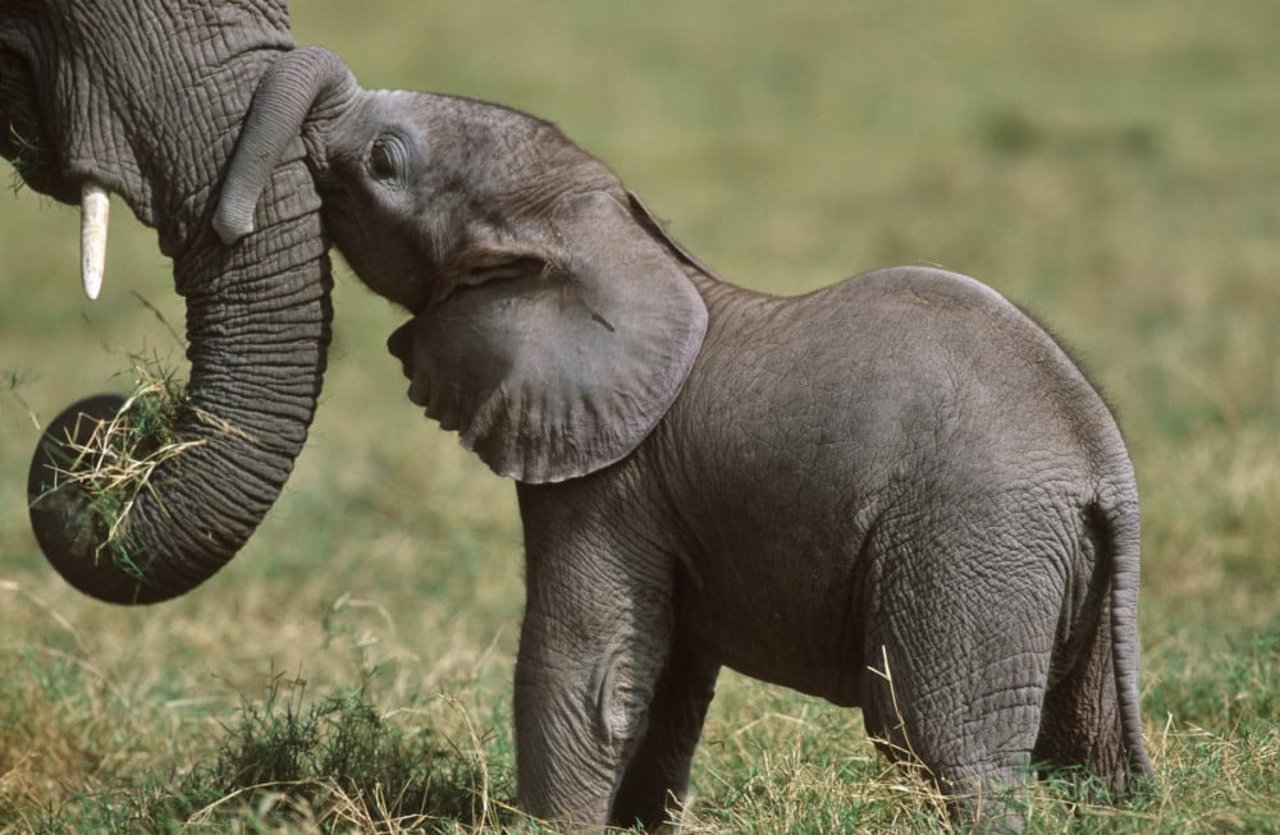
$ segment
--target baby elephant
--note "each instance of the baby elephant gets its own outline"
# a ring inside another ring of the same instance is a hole
[[[922,763],[961,818],[1016,828],[1017,816],[992,797],[1038,770],[1086,764],[1118,791],[1151,778],[1140,718],[1136,611],[1139,576],[1138,500],[1131,462],[1113,416],[1089,380],[1046,332],[997,293],[971,278],[921,266],[879,270],[799,298],[777,298],[727,284],[673,240],[608,168],[544,121],[498,106],[442,95],[362,90],[333,54],[310,48],[285,55],[262,81],[224,189],[216,226],[228,242],[252,228],[257,192],[288,145],[300,134],[321,195],[328,232],[364,282],[414,314],[388,341],[411,383],[408,396],[494,470],[516,480],[525,539],[527,600],[515,677],[518,798],[524,810],[562,826],[661,825],[684,798],[693,753],[721,666],[863,710],[868,731],[889,755]]]

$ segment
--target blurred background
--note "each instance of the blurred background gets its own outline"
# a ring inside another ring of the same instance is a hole
[[[1176,828],[1189,822],[1248,828],[1280,816],[1269,787],[1280,781],[1280,285],[1280,8],[1271,0],[941,4],[906,2],[650,2],[644,4],[307,0],[291,10],[299,44],[324,44],[345,57],[365,87],[433,89],[496,101],[545,117],[611,165],[686,246],[733,282],[782,294],[800,293],[882,265],[926,261],[975,276],[1034,311],[1074,348],[1117,409],[1138,469],[1144,512],[1144,715],[1165,791],[1123,826]],[[76,398],[104,389],[129,390],[138,355],[185,373],[182,309],[153,236],[116,204],[102,301],[87,303],[78,288],[77,213],[24,189],[8,169],[13,187],[0,201],[0,820],[62,822],[151,784],[158,793],[220,743],[237,714],[281,681],[307,681],[302,701],[357,687],[385,715],[448,739],[490,771],[499,800],[510,776],[509,682],[523,594],[515,493],[412,406],[383,341],[404,318],[338,265],[334,336],[322,406],[295,474],[259,533],[227,569],[183,600],[134,611],[88,601],[62,583],[40,555],[27,524],[24,477],[40,426]],[[882,774],[856,715],[726,674],[695,767],[694,825],[729,830],[838,826],[850,808],[908,824],[922,803],[909,794],[871,809],[859,786]]]

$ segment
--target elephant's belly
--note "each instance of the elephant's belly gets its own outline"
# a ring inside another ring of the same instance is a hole
[[[702,589],[682,594],[677,628],[699,652],[744,675],[783,686],[845,706],[857,706],[861,679],[866,671],[863,643],[864,630],[856,601],[858,590],[851,576],[843,582],[811,582],[804,576],[772,577],[758,571],[747,577],[703,577]]]

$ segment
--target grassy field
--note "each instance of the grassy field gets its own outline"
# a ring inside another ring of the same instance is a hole
[[[1112,809],[1053,784],[1028,799],[1032,831],[1267,831],[1280,827],[1280,248],[1280,57],[1275,0],[945,4],[716,2],[644,4],[307,0],[294,6],[296,37],[343,53],[366,86],[430,88],[496,100],[546,116],[611,164],[687,245],[735,282],[789,294],[878,266],[924,260],[975,275],[1038,312],[1077,349],[1117,407],[1137,464],[1144,507],[1143,711],[1160,787],[1153,798]],[[331,366],[313,435],[281,500],[247,548],[220,575],[183,599],[138,611],[98,604],[65,587],[41,557],[26,522],[24,473],[41,424],[80,395],[128,388],[133,355],[180,367],[182,312],[153,236],[117,207],[103,300],[89,305],[77,289],[76,214],[23,190],[0,207],[0,832],[495,829],[514,823],[509,689],[523,596],[515,492],[420,416],[382,342],[402,317],[340,268]],[[866,741],[859,714],[725,673],[696,761],[686,832],[926,831],[948,827],[935,798],[914,775],[888,768]]]

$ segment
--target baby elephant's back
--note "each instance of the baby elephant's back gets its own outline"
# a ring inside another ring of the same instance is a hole
[[[1087,481],[1110,475],[1117,465],[1128,465],[1121,438],[1109,409],[1079,367],[1041,326],[990,288],[970,278],[935,269],[908,267],[876,271],[816,294],[805,302],[837,311],[849,321],[847,368],[832,371],[846,375],[857,401],[851,405],[849,433],[878,438],[886,454],[926,464],[973,467],[994,477],[1002,467],[1021,478],[1036,470],[1047,476],[1065,469]]]
[[[796,299],[773,299],[740,306],[714,304],[705,352],[689,381],[686,402],[706,412],[676,419],[701,421],[708,429],[692,435],[711,439],[703,451],[689,451],[732,483],[754,483],[764,475],[818,498],[825,493],[847,508],[859,492],[882,490],[889,480],[904,478],[945,481],[948,476],[1000,480],[1001,469],[1016,477],[1065,470],[1083,483],[1113,477],[1128,466],[1122,440],[1106,405],[1078,367],[1042,328],[996,292],[970,278],[932,268],[902,267],[873,272]]]

